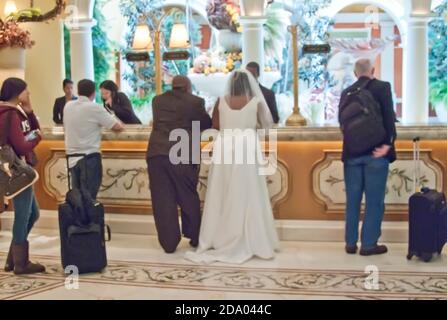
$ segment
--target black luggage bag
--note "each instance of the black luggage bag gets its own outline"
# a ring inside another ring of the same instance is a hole
[[[441,254],[444,246],[447,241],[447,215],[446,198],[444,194],[427,188],[424,188],[418,193],[420,174],[420,151],[419,144],[420,138],[415,138],[414,143],[415,177],[414,182],[416,193],[410,198],[409,205],[409,246],[407,259],[411,260],[415,255],[426,262],[430,262],[433,258],[433,254]]]
[[[84,189],[71,189],[70,169],[67,176],[69,188],[66,198],[66,202],[59,206],[59,223],[61,246],[61,255],[62,265],[64,269],[70,266],[76,267],[79,274],[87,273],[100,272],[107,266],[107,259],[105,241],[105,229],[108,233],[108,240],[110,240],[111,235],[109,227],[105,225],[104,216],[104,208],[102,204],[92,199],[88,191]],[[69,158],[76,157],[82,157],[85,155],[71,155],[67,157],[67,168],[69,168],[68,163]]]

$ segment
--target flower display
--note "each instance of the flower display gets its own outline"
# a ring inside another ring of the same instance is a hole
[[[11,21],[1,22],[0,20],[0,49],[9,48],[18,48],[29,49],[36,43],[31,40],[31,36],[29,32],[24,30],[20,28],[16,21],[10,20]]]
[[[194,64],[193,72],[208,75],[216,73],[224,73],[226,74],[236,69],[239,69],[242,65],[242,52],[227,53],[219,52],[215,52],[213,53],[204,53],[195,59]]]
[[[226,74],[239,69],[242,67],[243,56],[242,52],[225,53],[221,51],[216,51],[214,52],[209,52],[203,53],[194,60],[192,71],[193,73],[200,74],[210,75],[216,73],[224,73]],[[273,72],[278,71],[276,63],[274,60],[271,59],[266,61],[264,72]]]
[[[242,28],[239,21],[241,9],[238,0],[209,0],[207,7],[207,12],[209,21],[212,26],[219,30],[229,30],[240,33],[242,32]]]

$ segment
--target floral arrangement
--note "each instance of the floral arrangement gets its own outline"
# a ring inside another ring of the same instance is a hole
[[[194,63],[193,72],[196,73],[201,73],[207,75],[217,73],[224,73],[226,74],[236,69],[239,69],[242,65],[242,52],[229,53],[217,52],[212,53],[204,53],[195,59]]]
[[[240,33],[242,32],[242,28],[239,21],[241,10],[238,0],[209,0],[207,7],[208,20],[212,26],[219,30],[229,30]]]
[[[222,73],[226,74],[239,69],[242,67],[243,56],[242,52],[225,53],[221,51],[216,51],[214,52],[209,52],[203,53],[197,57],[194,61],[193,65],[192,72],[198,74],[203,74],[208,75],[218,73]],[[271,72],[278,71],[277,64],[274,59],[268,59],[265,65],[264,72]]]
[[[36,43],[31,40],[31,36],[29,32],[22,29],[19,26],[16,21],[11,20],[4,22],[0,20],[0,49],[9,48],[18,48],[29,49]]]

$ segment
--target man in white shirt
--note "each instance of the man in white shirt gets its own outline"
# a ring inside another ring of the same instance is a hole
[[[90,80],[81,80],[78,84],[78,100],[67,103],[64,110],[64,116],[65,146],[67,155],[86,155],[83,157],[74,157],[69,159],[69,165],[72,177],[72,184],[74,188],[85,188],[89,191],[93,199],[96,199],[98,193],[102,182],[102,164],[101,151],[102,127],[116,132],[120,132],[124,130],[123,124],[103,107],[95,102],[96,92],[96,87],[94,82]]]

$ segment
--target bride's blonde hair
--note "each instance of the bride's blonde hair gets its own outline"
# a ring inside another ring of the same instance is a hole
[[[235,71],[233,74],[231,84],[231,96],[244,96],[253,97],[254,95],[251,88],[249,76],[247,72],[239,71]]]

